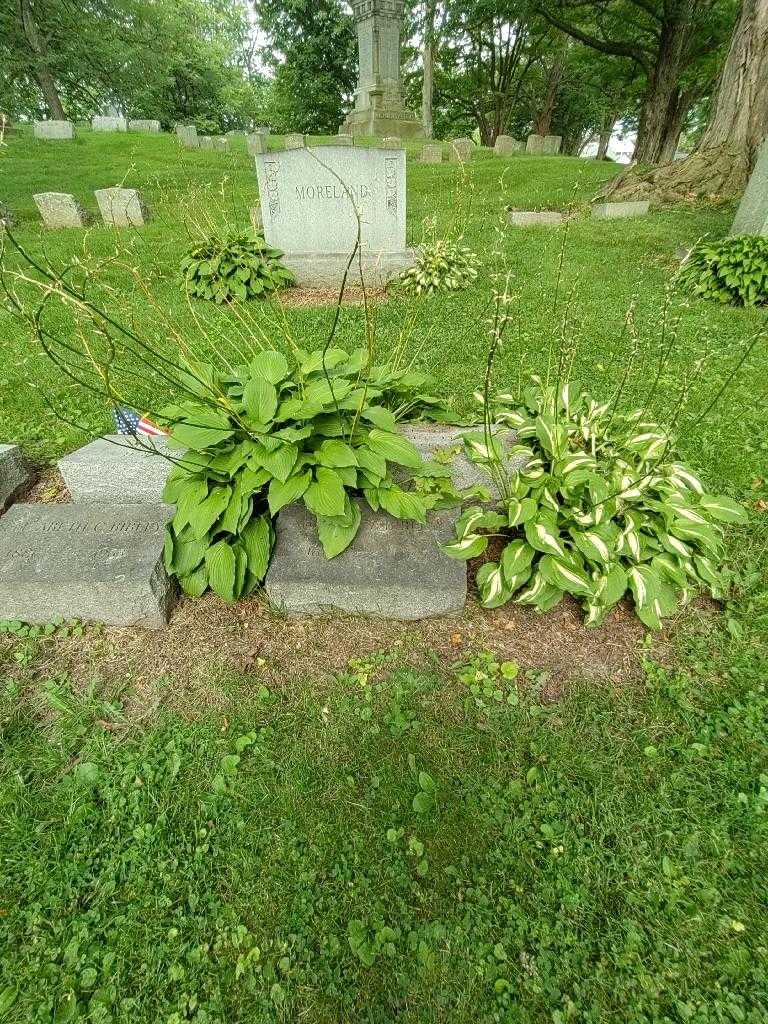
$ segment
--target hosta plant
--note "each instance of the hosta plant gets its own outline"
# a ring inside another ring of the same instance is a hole
[[[746,522],[743,507],[726,497],[708,494],[696,476],[678,461],[668,434],[639,411],[624,413],[564,386],[555,401],[555,390],[533,377],[520,402],[501,394],[491,408],[488,430],[465,436],[469,456],[492,472],[504,495],[497,508],[471,507],[457,521],[456,539],[444,549],[453,557],[465,559],[483,555],[491,537],[502,539],[498,561],[486,561],[476,574],[483,605],[496,608],[512,599],[546,612],[569,593],[585,607],[587,624],[598,624],[629,591],[639,618],[650,628],[657,628],[699,586],[719,595],[723,524]],[[518,442],[510,453],[528,460],[521,471],[499,475],[501,444],[490,423],[515,430]]]
[[[456,242],[446,240],[442,240],[422,247],[417,251],[416,264],[401,275],[393,285],[393,290],[406,295],[429,295],[439,291],[456,291],[467,287],[478,277],[479,258],[474,252]]]
[[[266,574],[273,541],[272,518],[286,505],[300,501],[315,518],[319,537],[328,558],[338,555],[353,541],[361,520],[361,501],[400,519],[424,522],[428,510],[454,500],[445,467],[424,463],[416,447],[398,431],[398,415],[439,414],[439,401],[423,391],[429,379],[422,373],[369,364],[365,350],[328,349],[325,353],[297,351],[293,365],[278,351],[263,351],[250,362],[221,373],[208,364],[189,365],[183,381],[190,398],[164,408],[157,419],[168,428],[170,449],[178,453],[163,496],[177,507],[166,536],[165,565],[187,594],[197,597],[210,588],[228,601],[250,593]],[[393,475],[394,467],[403,467],[408,484]]]
[[[264,239],[256,235],[245,233],[214,236],[190,247],[181,262],[184,288],[191,296],[221,303],[262,297],[295,283],[292,273],[280,263],[281,251],[268,246]]]
[[[712,242],[703,241],[694,246],[680,269],[679,282],[684,289],[697,296],[739,306],[768,304],[768,238],[754,235],[740,235]]]

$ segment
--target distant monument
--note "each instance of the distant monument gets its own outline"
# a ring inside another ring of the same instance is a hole
[[[400,68],[400,50],[404,0],[351,0],[358,36],[359,76],[354,109],[346,118],[341,129],[344,134],[407,138],[424,138],[423,124],[405,106],[402,98]]]

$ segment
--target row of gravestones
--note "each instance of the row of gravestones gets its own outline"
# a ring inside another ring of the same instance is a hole
[[[113,435],[95,441],[58,462],[72,502],[57,504],[12,504],[0,521],[0,619],[40,623],[62,618],[159,628],[167,621],[176,598],[176,588],[165,572],[162,556],[165,527],[174,511],[162,501],[163,488],[174,459],[183,457],[169,449],[164,439],[134,439]],[[278,517],[276,543],[265,585],[267,597],[274,607],[290,614],[321,614],[332,610],[405,619],[458,613],[467,599],[465,563],[449,559],[439,547],[452,536],[457,510],[432,514],[426,525],[398,520],[363,506],[361,527],[354,544],[340,556],[327,561],[317,538],[314,519],[301,505],[284,508]],[[30,479],[17,447],[0,446],[0,511]],[[457,447],[459,428],[413,425],[403,429],[427,460],[441,449]],[[462,455],[456,455],[451,468],[457,488],[485,483],[482,473]]]
[[[115,227],[140,227],[149,220],[149,211],[138,190],[115,187],[97,190],[94,193],[104,224]],[[88,227],[92,220],[91,215],[73,195],[65,193],[47,192],[33,195],[33,199],[39,210],[45,227],[51,229]]]
[[[151,119],[143,119],[127,120],[122,117],[95,116],[90,124],[93,131],[110,132],[128,132],[159,133],[161,130],[160,121]],[[35,138],[45,140],[69,140],[75,138],[75,126],[73,122],[66,120],[52,120],[35,121],[33,127],[33,134]]]
[[[557,155],[561,150],[562,136],[552,136],[530,135],[526,143],[506,135],[498,135],[494,147],[494,155],[499,156],[508,156],[524,152],[539,155]],[[475,143],[470,138],[459,138],[450,141],[448,145],[448,160],[456,162],[465,162],[470,159],[476,148]],[[441,143],[430,143],[423,146],[420,159],[422,163],[439,163],[443,161],[444,149]]]

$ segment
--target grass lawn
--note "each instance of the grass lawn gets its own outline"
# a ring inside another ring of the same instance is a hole
[[[451,1024],[762,1024],[768,1017],[768,755],[768,591],[765,580],[768,462],[766,347],[755,349],[722,403],[697,422],[766,315],[677,298],[672,307],[680,326],[654,411],[663,420],[689,390],[680,447],[711,488],[747,503],[752,524],[728,535],[733,595],[724,605],[685,612],[657,643],[615,616],[597,631],[585,631],[576,616],[481,612],[473,603],[457,621],[399,628],[351,620],[289,621],[266,611],[259,597],[231,610],[208,596],[154,639],[133,630],[63,627],[0,635],[0,1023],[79,1021],[142,1024],[260,1024],[264,1022]],[[460,229],[485,266],[476,285],[456,297],[391,301],[378,309],[376,346],[382,356],[400,344],[455,408],[469,412],[485,361],[487,312],[495,275],[509,272],[519,301],[495,379],[500,388],[542,368],[565,307],[580,343],[574,377],[600,397],[610,395],[625,371],[629,339],[621,324],[632,307],[641,351],[625,391],[627,404],[642,403],[660,344],[661,308],[679,245],[728,231],[733,209],[693,206],[626,222],[591,221],[584,208],[613,167],[567,158],[478,156],[470,167],[420,165],[411,145],[408,166],[410,240]],[[115,267],[107,273],[110,309],[133,328],[163,339],[175,330],[194,332],[202,314],[211,347],[230,345],[237,326],[228,310],[192,311],[181,296],[175,270],[195,222],[247,224],[257,185],[241,137],[228,154],[180,150],[173,138],[82,133],[73,143],[38,143],[22,132],[0,151],[0,197],[16,214],[18,240],[35,259],[91,264],[119,251],[160,304],[148,302],[136,278]],[[0,311],[1,441],[18,441],[40,461],[50,460],[109,427],[107,411],[61,376],[15,319]],[[70,191],[94,211],[93,189],[124,182],[142,189],[155,217],[142,232],[42,231],[31,195],[39,191]],[[286,331],[304,347],[319,347],[330,325],[331,307],[281,309],[250,303],[249,327],[279,341]],[[575,206],[560,276],[562,230],[502,229],[502,210],[508,206]],[[363,312],[353,305],[342,310],[338,342],[360,344]],[[68,317],[53,310],[50,324],[66,336]],[[501,666],[508,660],[522,667],[512,683]]]

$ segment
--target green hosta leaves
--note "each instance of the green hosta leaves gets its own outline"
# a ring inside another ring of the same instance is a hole
[[[486,562],[478,570],[476,580],[483,606],[487,608],[499,607],[510,599],[512,593],[507,584],[501,566],[494,562]]]
[[[379,506],[395,518],[407,520],[413,520],[425,524],[427,507],[423,497],[394,486],[389,488],[380,488],[378,492]]]
[[[253,376],[246,385],[243,394],[243,402],[246,412],[261,424],[267,424],[274,418],[278,404],[278,397],[276,387],[262,376]]]
[[[275,515],[283,507],[299,500],[306,491],[313,479],[312,472],[308,470],[292,476],[283,482],[274,477],[268,487],[268,501],[271,514]]]
[[[241,538],[241,545],[246,557],[248,571],[256,581],[261,581],[266,574],[274,540],[274,532],[269,517],[262,515],[251,520],[242,531]]]
[[[506,582],[508,587],[516,589],[515,584],[530,568],[535,555],[535,549],[522,540],[515,540],[505,546],[501,559],[501,564]]]
[[[450,557],[460,560],[467,560],[478,556],[484,552],[488,544],[488,538],[483,535],[470,533],[458,539],[443,546],[442,550]]]
[[[507,503],[508,519],[508,526],[513,527],[526,523],[537,516],[538,508],[537,501],[533,498],[510,498]]]
[[[545,580],[552,586],[578,597],[587,597],[593,594],[593,584],[583,569],[569,562],[546,554],[540,561],[540,571]]]
[[[271,350],[262,352],[251,362],[251,373],[262,378],[271,384],[276,385],[285,379],[288,375],[289,369],[287,360],[281,352]]]
[[[345,512],[345,490],[341,477],[334,470],[324,467],[317,467],[314,473],[314,479],[304,493],[303,500],[308,509],[317,516],[343,516]]]
[[[208,582],[211,589],[223,599],[230,602],[234,600],[235,594],[236,570],[236,556],[231,546],[225,541],[219,541],[207,549],[205,557],[205,562],[208,573]]]
[[[724,496],[715,496],[704,494],[699,498],[699,508],[704,511],[712,518],[720,522],[746,525],[748,521],[746,510],[738,503]]]
[[[246,234],[238,235],[231,233],[221,237],[214,236],[191,247],[181,261],[184,288],[189,295],[222,303],[235,300],[242,301],[267,294],[294,283],[293,275],[278,261],[283,253],[266,245],[263,239]]]
[[[358,461],[355,452],[351,446],[339,440],[328,439],[322,442],[317,454],[317,458],[321,465],[328,467],[341,467],[358,466]]]
[[[172,447],[187,448],[200,451],[225,442],[235,434],[227,415],[202,407],[191,409],[186,419],[172,423],[170,427],[169,443]]]
[[[359,529],[361,518],[361,513],[358,504],[347,497],[346,499],[344,515],[337,517],[320,516],[316,517],[319,538],[327,558],[332,558],[344,551],[353,541]]]
[[[369,433],[367,440],[368,447],[375,453],[387,460],[411,468],[419,468],[422,463],[422,458],[417,448],[407,439],[399,435],[374,428]]]
[[[552,517],[548,516],[539,520],[526,523],[524,528],[527,541],[533,548],[546,554],[551,554],[564,558],[566,551],[562,539],[553,523]]]

